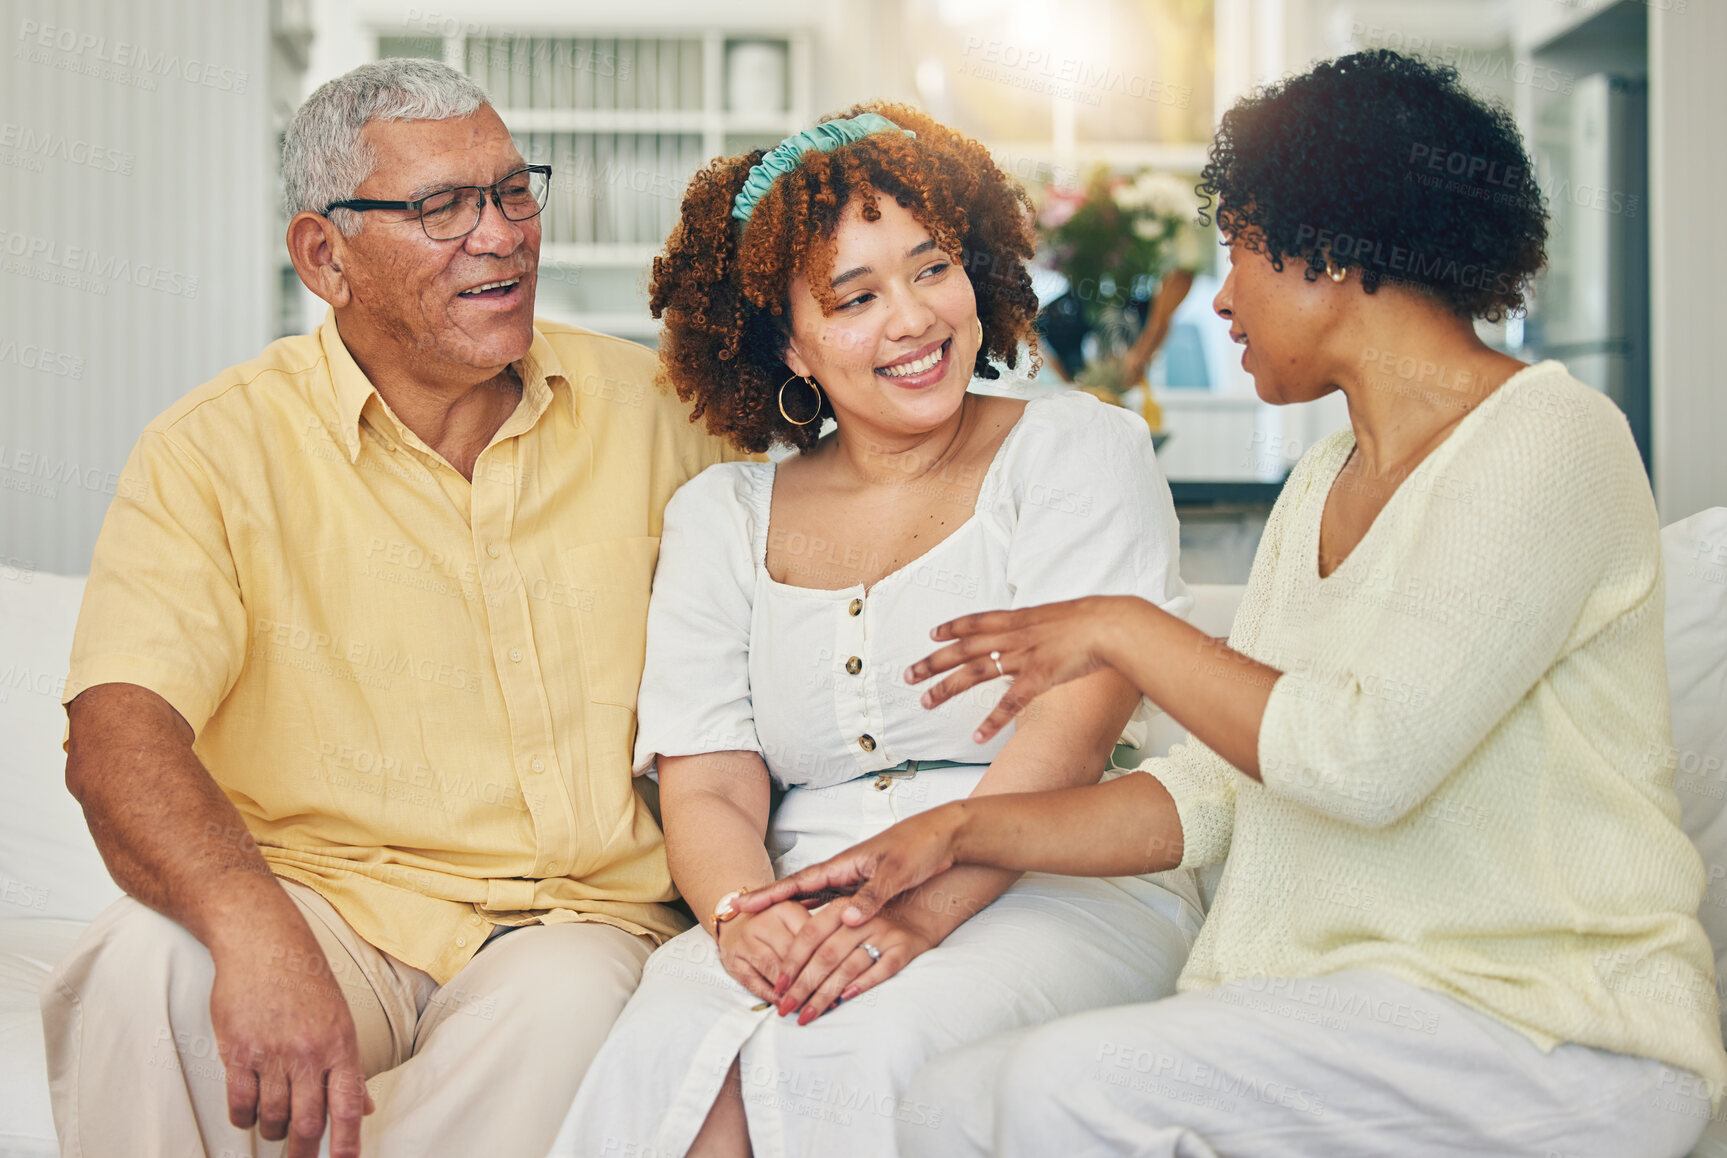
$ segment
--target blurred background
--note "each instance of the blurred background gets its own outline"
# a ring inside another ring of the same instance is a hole
[[[874,97],[911,102],[982,141],[1035,198],[1044,245],[1037,282],[1046,310],[1043,372],[1005,387],[1021,392],[1082,386],[1146,413],[1183,516],[1185,572],[1195,581],[1240,582],[1288,465],[1345,419],[1340,398],[1283,410],[1259,403],[1211,306],[1221,254],[1214,235],[1192,224],[1192,186],[1220,111],[1254,86],[1359,47],[1389,47],[1450,62],[1472,89],[1509,107],[1523,126],[1552,215],[1551,259],[1528,316],[1481,332],[1526,361],[1555,356],[1624,409],[1649,467],[1664,523],[1727,500],[1727,398],[1717,384],[1711,325],[1727,238],[1712,210],[1727,171],[1720,126],[1727,109],[1727,4],[1717,0],[758,0],[753,2],[545,0],[197,0],[159,7],[114,0],[0,0],[0,30],[9,46],[0,104],[0,579],[83,571],[127,453],[142,426],[180,395],[279,336],[312,329],[324,314],[286,263],[277,161],[281,132],[300,101],[319,83],[378,56],[429,56],[465,70],[487,89],[528,159],[553,165],[538,313],[654,344],[644,272],[673,221],[686,178],[711,156],[771,145],[825,113]]]

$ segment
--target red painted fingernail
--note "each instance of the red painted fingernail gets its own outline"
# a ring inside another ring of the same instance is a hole
[[[790,976],[782,974],[777,981],[775,991],[776,996],[783,996],[791,981]]]
[[[778,1015],[783,1018],[789,1014],[796,1007],[795,1003],[788,999],[784,999],[779,1004],[777,1008]]]
[[[807,1007],[800,1013],[798,1021],[798,1026],[805,1026],[815,1019],[817,1015],[816,1011],[811,1008]]]
[[[850,1000],[856,997],[860,991],[856,985],[850,985],[841,993],[841,1000],[844,1001]]]

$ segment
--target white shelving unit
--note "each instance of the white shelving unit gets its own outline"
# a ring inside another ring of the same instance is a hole
[[[551,199],[544,217],[537,313],[638,340],[654,340],[658,328],[646,308],[646,275],[675,221],[689,176],[714,157],[771,146],[813,120],[811,38],[808,29],[726,25],[612,28],[595,37],[590,26],[544,24],[438,37],[401,36],[399,25],[374,28],[377,56],[412,55],[435,57],[467,73],[486,89],[528,160],[553,166]]]

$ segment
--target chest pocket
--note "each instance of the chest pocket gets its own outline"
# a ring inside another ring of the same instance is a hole
[[[582,669],[590,698],[634,710],[644,661],[648,602],[660,543],[659,537],[645,536],[602,541],[570,549],[563,554],[563,563],[574,592]]]

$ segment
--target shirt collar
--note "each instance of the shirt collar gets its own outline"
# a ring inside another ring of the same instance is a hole
[[[357,461],[361,445],[360,423],[365,407],[371,400],[395,424],[404,440],[419,441],[401,425],[347,349],[338,331],[333,308],[328,309],[317,333],[329,366],[339,421],[339,433],[351,463]],[[519,435],[532,427],[552,402],[554,382],[568,383],[566,372],[550,344],[536,324],[528,353],[513,365],[523,384],[523,402],[500,429],[494,440]]]

